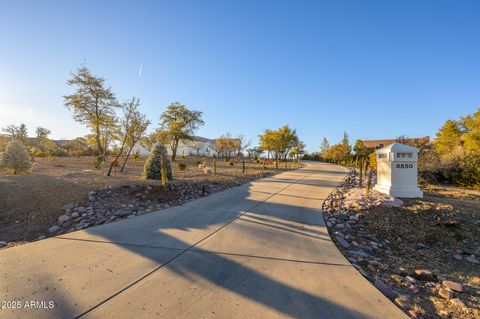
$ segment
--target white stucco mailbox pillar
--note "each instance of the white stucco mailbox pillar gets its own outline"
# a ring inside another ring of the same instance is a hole
[[[393,143],[376,151],[377,159],[377,183],[374,188],[378,191],[395,197],[416,198],[423,198],[423,193],[418,187],[417,183],[418,159],[419,149],[399,143]]]

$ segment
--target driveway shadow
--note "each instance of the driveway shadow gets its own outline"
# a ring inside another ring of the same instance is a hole
[[[128,221],[92,228],[85,231],[95,240],[104,241],[119,245],[124,249],[129,249],[135,245],[145,245],[152,248],[159,247],[177,249],[179,254],[164,264],[161,260],[153,260],[160,265],[156,271],[124,288],[92,308],[77,317],[102,315],[120,307],[129,299],[128,308],[138,315],[144,306],[152,307],[162,315],[169,317],[173,314],[167,311],[163,313],[169,300],[162,290],[177,289],[171,284],[162,285],[167,270],[176,277],[167,282],[187,281],[194,283],[200,280],[206,282],[213,286],[234,293],[227,298],[247,299],[285,317],[302,318],[366,318],[365,314],[345,307],[333,301],[303,290],[289,282],[249,266],[247,260],[259,258],[265,263],[261,268],[270,267],[275,268],[280,261],[274,258],[249,256],[234,256],[203,249],[198,246],[236,221],[245,221],[246,212],[242,210],[224,212],[192,207],[185,207],[138,217]],[[268,203],[267,209],[254,210],[266,202],[244,199],[245,206],[252,207],[248,214],[249,222],[291,233],[313,240],[331,240],[322,233],[302,227],[297,223],[312,222],[311,226],[324,225],[321,210],[298,209],[300,207]],[[162,307],[155,306],[154,300],[162,300],[163,295],[167,300],[162,301]],[[196,232],[202,233],[199,240],[192,241]],[[295,219],[294,213],[281,214],[277,211],[284,212],[294,211],[298,214]],[[210,317],[205,313],[197,314],[202,317]],[[237,309],[240,318],[243,309]],[[111,230],[103,231],[109,226]],[[125,233],[118,237],[117,233]]]

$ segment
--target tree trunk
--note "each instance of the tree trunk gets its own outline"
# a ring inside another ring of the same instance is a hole
[[[100,135],[100,128],[98,124],[97,123],[95,130],[96,128],[96,135],[95,137],[100,156],[102,156],[103,160],[104,162],[105,160],[105,156],[103,147],[101,142]]]
[[[124,139],[120,148],[119,152],[116,157],[110,164],[109,169],[107,173],[107,176],[111,176],[111,174],[113,167],[116,164],[114,163],[118,163],[118,160],[121,155],[122,154],[125,147],[126,142],[128,134],[127,134]]]
[[[123,172],[124,170],[124,168],[127,162],[131,152],[135,144],[134,143],[127,153],[125,160],[121,168],[120,172]]]
[[[176,140],[172,141],[171,147],[172,151],[172,162],[175,162],[176,160],[176,156],[178,145],[178,141],[179,140],[175,141]]]

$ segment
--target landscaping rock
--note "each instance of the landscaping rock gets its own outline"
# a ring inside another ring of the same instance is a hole
[[[387,297],[392,300],[396,300],[394,299],[398,297],[398,294],[391,289],[388,285],[384,283],[381,279],[377,278],[375,281],[375,287],[379,290]]]
[[[457,254],[453,256],[456,260],[463,261],[463,257],[464,256],[460,255]]]
[[[465,292],[465,287],[460,283],[455,282],[451,281],[443,281],[443,285],[447,288],[454,291],[462,293]]]
[[[4,247],[8,244],[7,243],[6,241],[0,241],[0,248]]]
[[[475,257],[476,256],[473,255],[466,257],[465,260],[471,263],[478,264],[480,263]]]
[[[61,224],[71,219],[71,217],[69,215],[65,214],[60,216],[59,216],[57,220],[58,224]]]
[[[414,284],[418,281],[417,280],[410,276],[406,276],[405,279],[408,283],[413,284]]]
[[[412,307],[412,303],[408,297],[409,296],[403,295],[399,295],[399,296],[395,298],[394,303],[398,305],[400,307],[404,309],[409,309]]]
[[[367,253],[359,250],[351,250],[349,251],[347,252],[349,253],[363,258],[367,258],[370,257],[370,254]]]
[[[450,300],[451,303],[457,306],[464,308],[466,308],[466,306],[463,301],[458,298],[454,298]]]
[[[131,211],[127,209],[121,209],[117,211],[113,214],[116,216],[121,217],[125,217],[133,213],[131,212],[133,211]]]
[[[454,297],[454,293],[450,290],[442,288],[441,288],[438,293],[442,298],[447,299],[452,299]]]
[[[72,204],[68,204],[64,206],[63,205],[63,210],[65,211],[69,211],[73,209],[75,206]]]
[[[340,236],[336,236],[335,238],[338,243],[343,247],[345,248],[349,248],[350,245],[349,244],[344,238]]]
[[[412,310],[411,311],[410,309],[409,314],[412,317],[410,318],[417,319],[424,319],[424,317],[418,313]]]
[[[59,231],[60,229],[60,227],[56,225],[53,226],[48,229],[49,233],[55,233]]]

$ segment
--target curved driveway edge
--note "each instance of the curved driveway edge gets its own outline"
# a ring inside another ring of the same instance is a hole
[[[1,301],[18,301],[19,309],[0,309],[0,318],[280,318],[407,318],[405,314],[378,291],[352,267],[331,241],[322,216],[321,207],[324,200],[345,176],[347,171],[340,166],[318,163],[307,163],[306,168],[282,173],[234,188],[179,206],[119,222],[96,227],[33,243],[0,251]],[[50,301],[56,303],[52,309]]]

